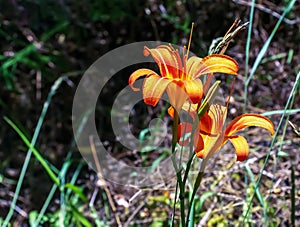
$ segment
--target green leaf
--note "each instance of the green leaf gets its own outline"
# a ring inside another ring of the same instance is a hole
[[[73,218],[77,219],[81,224],[87,227],[92,227],[92,225],[87,218],[86,219],[83,215],[74,205],[70,204],[70,207],[73,214]]]
[[[65,188],[71,189],[76,195],[78,195],[81,200],[86,203],[88,202],[88,200],[84,194],[83,195],[82,188],[79,187],[74,185],[75,184],[68,183],[66,185],[65,183]]]
[[[195,203],[195,211],[196,213],[200,213],[200,212],[205,201],[207,199],[212,196],[214,196],[217,194],[214,192],[206,192],[204,193],[203,193],[199,200],[199,203],[198,201],[196,205]]]

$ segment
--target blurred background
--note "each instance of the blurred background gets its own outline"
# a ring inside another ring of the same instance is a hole
[[[80,1],[64,0],[0,0],[0,7],[0,114],[0,225],[11,212],[10,220],[11,226],[29,226],[39,218],[39,225],[58,225],[62,222],[66,225],[80,226],[107,225],[116,226],[118,217],[123,225],[142,226],[162,226],[167,225],[172,212],[172,201],[174,182],[170,182],[161,189],[143,191],[97,180],[97,175],[82,159],[74,143],[74,137],[72,129],[72,104],[77,85],[86,69],[101,56],[114,48],[137,41],[160,41],[172,43],[180,46],[187,45],[191,24],[195,23],[190,51],[201,57],[207,56],[212,39],[223,36],[237,17],[246,22],[252,19],[251,28],[250,51],[246,50],[248,30],[241,31],[230,45],[226,53],[238,61],[240,70],[236,80],[230,107],[230,119],[241,114],[246,106],[247,112],[263,113],[268,111],[279,110],[277,114],[268,115],[277,127],[299,71],[300,61],[300,2],[296,1],[277,28],[276,23],[292,1],[285,0],[267,1],[256,1],[253,16],[249,16],[252,2],[248,0],[214,0],[167,1],[151,0],[144,1],[132,0],[84,0]],[[257,193],[251,208],[251,214],[247,220],[254,225],[261,224],[260,220],[265,220],[272,226],[300,223],[299,203],[300,147],[299,133],[300,123],[299,109],[300,103],[298,86],[293,95],[293,103],[288,107],[295,110],[289,117],[291,124],[287,124],[279,130],[278,140],[274,147],[260,185],[262,198]],[[206,216],[205,225],[222,226],[238,224],[245,210],[243,203],[253,191],[253,179],[257,179],[271,141],[265,132],[250,131],[248,139],[253,152],[249,156],[252,172],[246,171],[245,166],[238,164],[224,167],[224,161],[229,164],[233,161],[218,157],[215,165],[220,166],[217,172],[211,171],[201,191],[212,191],[218,196],[206,197],[197,208],[197,221],[201,222]],[[31,156],[24,176],[20,175],[25,162],[28,148],[21,138],[3,118],[5,116],[14,122],[29,141],[33,138],[44,105],[55,81],[63,77],[62,82],[53,94],[48,110],[39,129],[35,146],[48,165],[69,185],[65,188],[56,189],[49,199],[53,182],[36,156]],[[246,79],[256,60],[272,33],[274,37],[265,51],[247,88],[247,105],[245,106],[244,88]],[[219,74],[219,78],[224,82],[223,88],[227,95],[231,87],[231,80]],[[148,113],[141,111],[135,116],[142,121],[146,117],[150,117]],[[13,200],[20,178],[23,182],[15,202]],[[140,158],[129,152],[127,159],[131,160]],[[114,137],[107,145],[114,151]],[[224,153],[233,153],[233,149],[229,147]],[[127,83],[129,75],[121,83]],[[154,160],[158,156],[151,157],[151,153],[149,160]],[[210,214],[204,216],[211,207]],[[227,172],[225,176],[218,171]]]

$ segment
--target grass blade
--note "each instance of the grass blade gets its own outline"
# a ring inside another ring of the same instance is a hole
[[[282,114],[276,130],[274,135],[268,152],[266,157],[264,161],[264,163],[257,180],[255,189],[255,191],[258,186],[262,176],[262,173],[266,166],[272,150],[276,140],[279,133],[280,128],[283,123],[283,121],[285,117],[286,112],[290,105],[291,101],[293,98],[294,93],[298,88],[300,81],[300,72],[298,72],[295,82],[291,90],[289,97],[285,106],[284,112]],[[245,220],[248,215],[251,206],[253,201],[254,197],[255,194],[253,193],[248,204],[248,208],[243,220],[243,223],[245,223]]]
[[[33,146],[32,145],[28,139],[17,126],[17,125],[12,122],[11,120],[6,117],[4,117],[5,121],[14,129],[21,138],[26,145],[33,153],[37,159],[39,161],[55,184],[59,185],[60,183],[58,178],[52,170],[48,163],[45,160],[41,155],[37,149]]]
[[[247,103],[248,89],[249,84],[256,71],[262,60],[268,48],[280,25],[285,17],[290,11],[293,7],[296,1],[297,0],[293,0],[289,3],[288,7],[286,7],[280,18],[276,24],[271,34],[261,49],[254,63],[251,71],[249,77],[247,77],[244,87],[244,100],[245,100],[244,110],[246,110]],[[249,30],[251,25],[252,27],[252,23],[249,24]]]
[[[63,81],[68,77],[74,75],[72,74],[68,75],[66,75],[56,80],[55,82],[52,86],[47,98],[46,102],[44,104],[33,135],[30,145],[34,147],[41,129],[45,116],[47,112],[52,99],[52,98],[56,92],[56,91],[60,86],[62,82]],[[21,188],[28,166],[31,156],[32,152],[30,148],[27,152],[26,158],[25,158],[20,175],[16,188],[12,202],[8,213],[3,223],[3,227],[7,226],[14,212],[14,211],[16,204]]]
[[[279,114],[283,114],[283,113],[291,115],[289,114],[295,114],[300,112],[300,109],[291,109],[287,110],[277,110],[265,112],[260,115],[267,116],[269,116]]]
[[[251,181],[254,186],[255,193],[263,209],[264,215],[265,222],[267,219],[267,213],[266,204],[262,195],[260,192],[258,185],[256,185],[256,181],[253,173],[249,166],[246,163],[245,168],[249,176]]]

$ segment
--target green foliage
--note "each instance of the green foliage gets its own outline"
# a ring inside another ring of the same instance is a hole
[[[48,41],[54,34],[61,31],[67,27],[68,23],[63,23],[56,26],[48,32],[45,32],[40,40],[36,40],[35,42],[31,43],[24,43],[16,48],[22,48],[16,52],[10,51],[11,55],[0,55],[0,74],[4,80],[6,85],[8,89],[12,91],[16,91],[15,83],[16,81],[16,76],[18,73],[18,71],[24,67],[38,71],[41,71],[42,75],[49,79],[49,80],[53,80],[54,75],[50,67],[47,66],[50,64],[56,64],[60,65],[65,63],[61,55],[56,52],[50,52],[45,48],[44,43]],[[3,37],[7,39],[7,36]]]
[[[167,36],[157,36],[177,44],[188,35],[192,21],[202,21],[206,15],[199,14],[199,18],[195,18],[187,9],[183,15],[178,15],[176,1],[164,1],[165,12],[151,10],[151,14],[146,17],[150,22],[147,26],[135,27],[135,21],[151,3],[134,0],[127,1],[119,0],[108,1],[104,0],[95,1],[85,0],[76,2],[45,0],[26,0],[22,1],[2,1],[0,5],[2,9],[9,9],[1,14],[0,37],[2,41],[0,57],[0,81],[4,83],[9,95],[15,92],[21,94],[22,91],[17,89],[23,84],[24,74],[28,80],[33,81],[36,72],[41,72],[43,85],[48,82],[53,86],[46,101],[40,116],[27,116],[38,120],[32,139],[28,131],[28,122],[24,123],[18,117],[13,117],[11,105],[1,98],[0,103],[2,111],[7,115],[6,120],[29,150],[23,165],[18,181],[7,179],[4,174],[0,173],[0,184],[17,186],[10,210],[6,217],[0,217],[0,226],[11,226],[10,221],[19,198],[21,187],[27,172],[27,168],[33,151],[35,161],[43,166],[48,181],[54,183],[41,210],[29,210],[29,225],[34,226],[109,226],[109,221],[101,220],[98,211],[89,203],[90,195],[85,184],[78,186],[77,181],[83,164],[70,154],[75,152],[71,151],[64,157],[61,169],[52,165],[51,161],[47,159],[45,146],[36,145],[37,138],[44,135],[41,129],[44,121],[52,121],[51,116],[46,116],[48,107],[52,102],[52,97],[63,81],[68,78],[62,75],[71,71],[75,68],[70,61],[75,61],[76,67],[85,67],[81,60],[88,57],[89,53],[82,51],[91,36],[98,41],[104,33],[109,37],[109,44],[107,48],[113,48],[116,43],[110,43],[120,38],[120,33],[115,33],[117,37],[112,37],[107,28],[119,30],[123,25],[130,30],[125,39],[128,43],[136,40],[134,33],[143,38],[148,34],[155,33],[155,28],[171,34]],[[251,166],[245,165],[245,174],[249,180],[248,189],[244,187],[245,204],[240,208],[241,218],[234,224],[252,226],[255,212],[261,212],[265,225],[272,226],[282,225],[281,220],[276,216],[277,212],[276,206],[267,200],[261,182],[262,173],[265,168],[275,144],[288,145],[290,141],[278,139],[281,125],[288,115],[296,114],[300,111],[297,106],[292,107],[293,101],[290,96],[286,102],[285,108],[281,110],[268,111],[263,115],[274,117],[281,115],[277,130],[265,160],[259,159],[255,164],[262,168],[257,176]],[[295,71],[296,79],[293,87],[289,88],[292,95],[300,94],[300,75],[299,70],[295,65],[298,49],[289,46],[288,51],[266,56],[278,32],[289,25],[282,23],[284,18],[295,18],[297,14],[293,5],[295,1],[285,0],[282,16],[263,45],[259,50],[248,76],[248,69],[252,48],[257,47],[252,41],[254,16],[255,6],[251,7],[249,32],[246,42],[246,79],[244,97],[246,103],[248,99],[247,92],[253,78],[268,85],[273,80],[281,76],[268,72],[262,74],[259,68],[277,61],[285,61]],[[148,198],[146,206],[152,214],[150,226],[165,226],[169,217],[167,210],[172,204],[170,197],[161,195],[153,195]],[[214,189],[219,186],[219,181],[215,181],[207,187],[207,191],[195,196],[195,202],[192,208],[191,216],[196,225],[206,213],[206,203],[210,204],[217,194]],[[284,204],[282,208],[290,214],[290,225],[296,226],[295,216],[296,212],[295,203],[300,193],[295,184],[296,180],[293,164],[291,167],[290,183],[292,187],[289,196],[290,206]],[[149,164],[147,158],[154,149],[159,153],[158,157],[150,163],[153,169],[164,159],[168,156],[170,151],[163,147],[155,147],[150,144],[141,149],[141,157],[145,166]],[[232,214],[237,211],[231,208],[230,213],[214,211],[209,218],[207,225],[214,226],[227,226],[232,224],[231,220]],[[112,220],[113,216],[105,193],[101,191],[100,196],[103,200],[99,202],[106,220]],[[206,46],[203,36],[197,36],[198,32],[194,32],[195,42],[200,47],[197,51],[203,53]],[[275,156],[278,162],[282,159],[292,159],[291,153],[280,148]],[[151,140],[146,129],[140,133],[140,141]],[[232,181],[238,182],[242,181],[241,174],[232,173]],[[184,2],[197,13],[192,6],[198,1]],[[0,165],[1,170],[7,167],[7,161],[3,160]],[[271,187],[275,184],[271,181],[266,183],[267,187]],[[298,33],[294,38],[299,41],[300,33],[300,27]],[[53,205],[58,198],[60,206]],[[18,2],[15,7],[8,2]],[[210,30],[210,27],[201,28],[196,29]],[[295,75],[288,74],[289,80]],[[40,106],[35,106],[33,110],[38,110]],[[205,0],[200,2],[205,5]],[[261,102],[261,107],[266,106]],[[127,24],[133,24],[132,28]],[[47,85],[43,91],[47,91]],[[213,11],[216,6],[212,5]]]

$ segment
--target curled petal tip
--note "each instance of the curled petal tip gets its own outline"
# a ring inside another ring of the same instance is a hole
[[[274,126],[271,120],[270,119],[259,114],[244,114],[242,115],[237,117],[232,121],[229,124],[226,128],[225,134],[228,136],[232,136],[233,135],[237,132],[243,129],[251,126],[255,126],[263,128],[269,131],[272,136],[274,133]]]
[[[237,75],[238,71],[238,63],[232,58],[226,55],[218,54],[212,54],[202,59],[200,63],[199,68],[196,74],[201,75],[211,73],[224,73],[228,74]]]
[[[236,152],[237,160],[241,162],[246,160],[248,156],[249,151],[249,147],[247,142],[245,138],[241,136],[237,136],[230,138],[230,140],[234,147]]]
[[[133,85],[137,79],[141,78],[140,77],[152,75],[157,74],[153,71],[148,69],[139,69],[135,71],[130,75],[128,82],[130,87],[135,91],[139,91],[140,89],[133,86]]]

